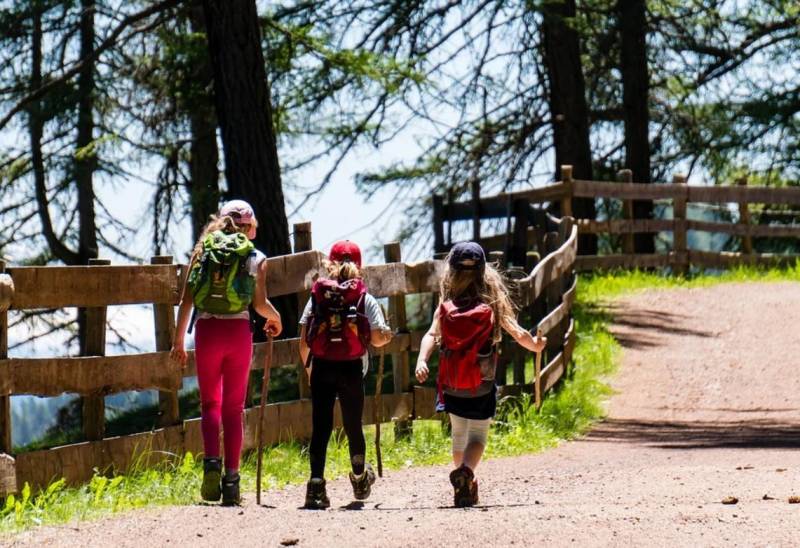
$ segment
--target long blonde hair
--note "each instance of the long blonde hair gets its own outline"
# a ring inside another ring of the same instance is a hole
[[[323,262],[323,266],[327,272],[329,278],[341,282],[352,279],[361,277],[361,273],[360,270],[356,264],[351,262],[341,262],[325,259]]]
[[[203,251],[203,247],[202,242],[209,233],[220,230],[228,234],[239,232],[245,233],[250,229],[250,225],[238,226],[231,215],[220,216],[216,215],[211,215],[209,221],[203,229],[193,249],[191,257],[190,264],[199,258]],[[257,225],[254,218],[253,223]]]
[[[508,287],[503,276],[492,263],[486,263],[482,273],[478,270],[456,270],[450,267],[448,257],[446,270],[440,284],[440,292],[442,301],[451,300],[455,301],[476,300],[487,305],[492,309],[494,317],[494,342],[501,342],[501,329],[503,324],[516,322],[516,307],[512,301]]]

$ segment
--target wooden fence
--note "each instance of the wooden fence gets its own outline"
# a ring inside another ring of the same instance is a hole
[[[196,374],[193,351],[185,371],[168,357],[175,326],[174,310],[187,266],[172,264],[171,257],[154,257],[151,265],[113,266],[106,263],[80,267],[0,267],[0,496],[15,491],[28,481],[35,489],[63,476],[70,484],[88,480],[96,469],[110,472],[127,470],[135,458],[148,465],[187,452],[202,452],[200,419],[182,420],[178,411],[178,393],[184,377]],[[529,257],[530,272],[515,282],[523,320],[539,327],[549,337],[545,366],[534,379],[525,379],[525,354],[506,350],[498,372],[498,384],[506,385],[506,365],[513,363],[514,384],[500,387],[503,395],[529,391],[539,395],[554,386],[569,365],[576,338],[571,313],[578,281],[573,272],[577,248],[577,228],[566,218],[546,239],[551,252],[540,262],[535,254]],[[437,292],[444,265],[438,259],[410,264],[401,262],[398,243],[385,245],[386,264],[365,266],[363,275],[372,295],[389,298],[390,321],[397,334],[384,351],[393,358],[394,392],[383,396],[380,417],[402,421],[434,417],[434,388],[411,385],[411,353],[418,351],[423,331],[408,331],[405,296]],[[12,455],[10,397],[16,395],[54,396],[69,392],[82,397],[84,442]],[[82,357],[8,358],[8,310],[78,307],[86,309],[87,337]],[[154,316],[156,352],[105,357],[106,308],[110,305],[151,304]],[[306,295],[317,275],[322,272],[323,253],[298,250],[311,248],[310,224],[295,225],[295,254],[268,259],[268,295],[275,296],[290,294]],[[158,389],[161,427],[153,431],[110,438],[104,435],[104,395],[125,391]],[[311,403],[307,396],[306,379],[300,374],[301,399],[267,405],[263,427],[265,443],[310,437]],[[300,367],[298,338],[275,341],[273,367]],[[245,450],[255,447],[257,409],[246,410]],[[253,369],[264,369],[265,347],[264,343],[254,345]],[[366,398],[364,423],[372,424],[374,398]]]
[[[558,221],[547,213],[543,205],[556,203],[560,215],[571,216],[573,198],[616,199],[622,201],[622,218],[609,220],[579,219],[575,221],[581,233],[621,235],[623,253],[593,256],[579,255],[575,264],[578,271],[601,269],[670,267],[674,272],[684,273],[692,266],[703,268],[725,268],[741,264],[756,265],[794,264],[800,255],[759,253],[754,252],[753,238],[800,238],[800,225],[761,225],[752,223],[750,206],[755,204],[800,206],[800,187],[779,188],[747,186],[746,179],[740,179],[735,186],[705,186],[687,185],[685,176],[675,175],[671,184],[639,184],[632,182],[629,169],[620,172],[623,182],[603,182],[572,179],[572,166],[562,166],[563,180],[544,187],[460,202],[446,201],[442,196],[433,196],[434,247],[437,252],[445,252],[452,244],[452,226],[455,221],[472,221],[472,237],[489,249],[504,250],[514,264],[523,264],[525,250],[532,248],[543,250],[543,237]],[[687,234],[690,230],[741,236],[741,252],[712,252],[687,248]],[[736,204],[738,222],[711,222],[686,218],[688,203],[715,204]],[[672,232],[672,248],[666,253],[634,254],[634,233]],[[633,219],[633,201],[654,201],[664,202],[674,212],[671,219]],[[505,232],[487,237],[481,233],[481,220],[507,220]]]

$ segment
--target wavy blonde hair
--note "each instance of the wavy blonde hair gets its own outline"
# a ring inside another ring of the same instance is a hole
[[[328,277],[342,282],[347,280],[361,277],[361,273],[360,270],[356,264],[351,262],[341,262],[325,259],[323,262],[323,266],[327,272]]]
[[[486,263],[482,274],[480,270],[455,270],[450,267],[448,255],[446,271],[440,284],[440,292],[442,301],[451,300],[456,301],[475,300],[488,305],[492,310],[495,318],[493,342],[501,342],[502,324],[515,322],[517,310],[512,300],[508,286],[503,276],[493,264]]]
[[[209,221],[203,229],[193,249],[191,256],[190,264],[201,256],[203,249],[202,242],[209,233],[220,230],[226,233],[231,234],[236,232],[247,233],[252,225],[237,225],[232,216],[228,215],[223,216],[211,215]],[[257,226],[257,221],[253,218],[253,225]]]

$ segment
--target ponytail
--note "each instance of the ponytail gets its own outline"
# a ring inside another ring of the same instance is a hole
[[[356,264],[351,262],[342,262],[326,260],[323,265],[327,271],[329,278],[337,280],[340,282],[361,277],[361,273],[360,270]]]

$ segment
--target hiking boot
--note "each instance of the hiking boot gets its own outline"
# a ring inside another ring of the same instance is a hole
[[[221,494],[221,460],[218,458],[205,458],[203,462],[203,478],[201,488],[201,496],[203,500],[216,502],[220,500]]]
[[[478,501],[478,491],[477,480],[475,480],[473,471],[465,465],[462,465],[450,473],[450,481],[454,488],[454,506],[459,507],[467,507],[474,506]]]
[[[353,472],[350,471],[349,478],[353,488],[353,492],[355,500],[364,500],[368,498],[371,492],[371,486],[376,482],[376,476],[370,464],[366,463],[364,467],[364,471],[360,476],[356,476]]]
[[[330,502],[326,492],[326,481],[321,478],[312,478],[307,484],[307,489],[304,508],[318,510],[326,509],[330,506]]]
[[[222,481],[222,504],[226,506],[237,506],[241,504],[240,485],[240,477],[238,473],[231,477],[225,476]]]

